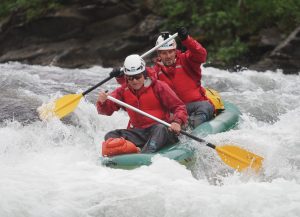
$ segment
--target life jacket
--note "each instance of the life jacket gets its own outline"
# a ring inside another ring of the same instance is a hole
[[[223,101],[220,95],[216,90],[209,88],[205,88],[205,92],[206,96],[209,100],[214,106],[215,110],[215,114],[217,115],[225,109]]]
[[[135,146],[135,144],[127,140],[126,140],[122,137],[120,138],[110,138],[103,142],[102,145],[102,155],[105,156],[113,156],[123,154],[136,153],[140,152],[140,150],[139,148]]]
[[[132,92],[127,86],[125,89],[123,95],[123,101],[126,103],[143,111],[160,119],[164,120],[168,119],[168,115],[155,94],[152,85],[151,85],[147,87],[144,87],[141,93],[137,96],[134,94]],[[149,127],[155,123],[157,122],[143,115],[136,113],[136,112],[129,109],[126,109],[127,112],[130,118],[130,127],[139,128],[145,128]]]
[[[207,100],[205,94],[202,89],[200,84],[190,75],[188,74],[182,65],[177,64],[175,67],[171,67],[173,66],[167,68],[163,66],[160,67],[160,71],[158,73],[158,79],[166,82],[174,91],[178,96],[185,104],[190,102]]]

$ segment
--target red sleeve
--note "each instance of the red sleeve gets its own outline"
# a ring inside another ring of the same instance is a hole
[[[182,43],[187,49],[187,51],[185,53],[187,60],[192,64],[197,64],[199,65],[206,62],[207,52],[205,48],[198,42],[190,36],[188,36],[188,38],[186,40],[182,41]]]
[[[159,97],[160,101],[164,107],[168,110],[173,114],[172,121],[176,122],[182,125],[187,123],[187,119],[188,117],[186,108],[184,104],[178,97],[172,89],[165,83],[161,81],[157,80],[154,84],[153,89],[158,97]]]
[[[103,103],[102,103],[99,101],[96,102],[96,105],[98,113],[104,115],[108,115],[108,116],[112,115],[114,111],[118,111],[120,108],[121,107],[117,104],[109,100],[107,100]],[[122,86],[113,91],[110,95],[113,97],[117,99],[122,100],[122,95],[124,87]]]
[[[187,47],[187,51],[178,55],[180,61],[182,65],[188,73],[192,76],[194,80],[199,81],[201,81],[202,74],[201,73],[201,64],[205,62],[206,60],[207,54],[206,50],[203,46],[191,37],[189,35],[186,40],[182,42],[183,45]]]

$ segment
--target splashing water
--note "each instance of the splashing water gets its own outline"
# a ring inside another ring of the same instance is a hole
[[[218,90],[223,98],[237,105],[242,112],[241,121],[237,128],[227,132],[207,136],[205,140],[218,145],[230,143],[242,147],[265,157],[262,173],[258,175],[247,173],[234,173],[221,161],[213,150],[195,142],[190,141],[197,149],[197,161],[191,171],[171,160],[155,155],[152,166],[144,166],[131,171],[107,168],[100,165],[98,159],[101,149],[101,143],[106,132],[118,128],[126,128],[128,119],[126,113],[121,111],[109,116],[98,115],[95,106],[99,89],[111,90],[118,86],[114,80],[108,82],[82,100],[74,113],[62,120],[54,119],[48,122],[43,122],[38,119],[36,109],[43,104],[66,94],[82,92],[107,77],[110,70],[99,67],[84,69],[65,69],[54,67],[31,66],[18,63],[0,64],[1,117],[0,122],[0,216],[4,217],[101,216],[193,216],[197,217],[232,216],[270,216],[275,217],[290,216],[300,216],[300,75],[284,75],[280,72],[270,72],[262,73],[248,70],[236,73],[232,73],[214,68],[203,68],[203,84]]]

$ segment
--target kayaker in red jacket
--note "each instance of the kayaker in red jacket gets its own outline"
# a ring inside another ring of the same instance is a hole
[[[128,114],[130,119],[127,129],[119,129],[111,131],[105,135],[104,149],[115,144],[111,145],[106,143],[112,143],[112,138],[124,138],[139,147],[143,153],[150,153],[155,152],[167,144],[172,144],[178,141],[177,134],[179,134],[182,125],[186,124],[187,120],[187,112],[184,104],[176,95],[167,84],[161,81],[150,78],[146,69],[144,60],[138,55],[130,55],[125,60],[124,65],[125,83],[120,87],[116,89],[109,95],[154,116],[171,124],[169,129],[165,126],[149,118],[135,112],[129,109],[124,108]],[[112,113],[119,110],[121,106],[107,99],[108,93],[100,92],[96,105],[99,114],[108,115],[112,115]],[[110,151],[104,150],[106,155],[113,155],[117,153],[108,153]],[[133,153],[138,151],[133,149]],[[132,144],[130,144],[131,148],[132,150]]]
[[[204,122],[213,118],[214,114],[214,108],[212,104],[205,95],[205,91],[201,84],[201,64],[205,62],[207,54],[206,49],[189,35],[187,29],[181,26],[178,30],[178,35],[181,40],[182,45],[186,47],[187,51],[183,52],[176,50],[177,46],[174,39],[159,48],[157,52],[158,56],[157,60],[153,68],[155,71],[155,77],[167,83],[182,101],[185,103],[189,117],[189,125],[194,128]],[[156,44],[158,44],[170,37],[168,32],[163,32],[158,38]]]

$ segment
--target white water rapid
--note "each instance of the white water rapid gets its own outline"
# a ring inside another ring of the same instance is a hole
[[[234,73],[213,68],[203,68],[203,84],[219,91],[222,97],[238,106],[242,113],[240,124],[234,129],[220,134],[207,136],[205,140],[218,145],[232,143],[264,157],[263,171],[259,174],[233,172],[219,159],[214,150],[193,141],[194,146],[199,146],[197,164],[191,171],[174,161],[158,156],[153,159],[153,164],[130,171],[103,167],[99,163],[100,145],[106,132],[118,128],[125,128],[128,120],[125,112],[119,112],[110,117],[97,114],[95,104],[99,89],[111,90],[117,86],[114,80],[108,82],[82,100],[75,112],[63,120],[53,120],[49,122],[42,122],[38,119],[36,110],[39,106],[65,94],[85,91],[108,76],[111,69],[96,67],[85,69],[64,69],[56,67],[34,66],[17,63],[0,64],[0,217],[140,217],[144,216],[165,217],[300,217],[300,75],[285,75],[280,72],[259,72],[247,70]]]

